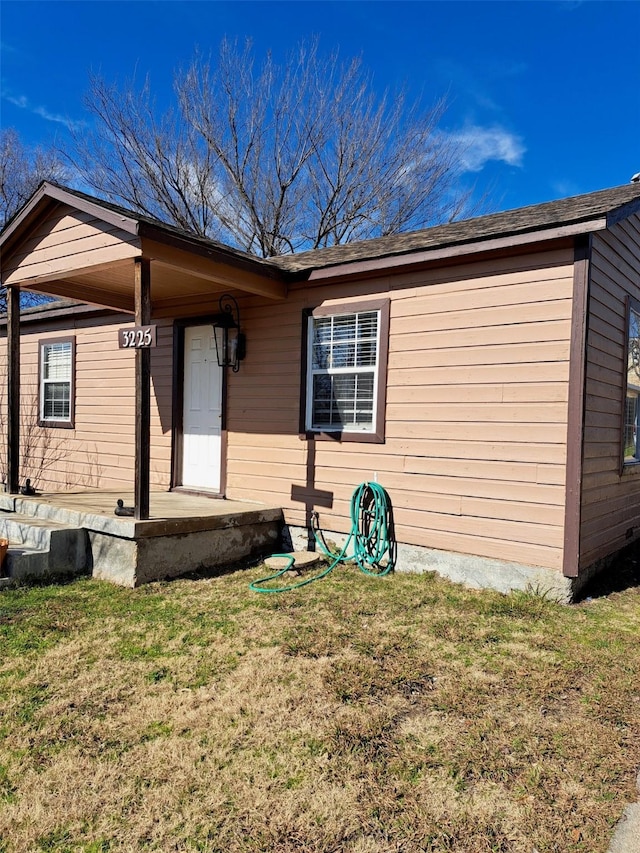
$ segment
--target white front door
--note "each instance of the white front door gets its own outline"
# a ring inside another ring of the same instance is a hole
[[[221,477],[222,370],[217,363],[213,326],[186,327],[185,331],[184,374],[183,447],[182,484],[186,487],[220,491]]]

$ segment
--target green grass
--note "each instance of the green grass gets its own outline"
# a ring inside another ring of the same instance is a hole
[[[635,797],[634,781],[640,764],[640,587],[635,586],[567,608],[533,595],[470,591],[430,575],[369,578],[345,566],[321,582],[281,596],[260,596],[246,587],[265,571],[259,567],[222,576],[155,584],[133,591],[86,579],[65,585],[3,591],[0,602],[0,852],[33,851],[284,851],[376,851],[515,851],[605,851],[622,808]]]

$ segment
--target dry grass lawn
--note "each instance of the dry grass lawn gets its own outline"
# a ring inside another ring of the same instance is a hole
[[[246,585],[262,573],[258,567],[221,576],[154,584],[132,592],[94,581],[3,592],[0,600],[0,851],[117,852],[122,851],[351,851],[357,853],[436,851],[536,853],[605,850],[626,802],[635,800],[634,782],[640,763],[640,586],[565,608],[535,596],[471,591],[428,575],[369,579],[350,566],[336,569],[327,580],[284,595],[256,595]]]

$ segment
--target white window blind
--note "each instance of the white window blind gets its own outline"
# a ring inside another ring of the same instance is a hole
[[[311,319],[309,341],[309,367],[307,407],[307,428],[312,430],[335,431],[373,431],[375,423],[375,408],[379,343],[379,311],[366,311],[360,313],[315,317]]]

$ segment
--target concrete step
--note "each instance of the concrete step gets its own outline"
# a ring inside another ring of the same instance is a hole
[[[49,520],[17,513],[9,513],[1,512],[0,517],[0,537],[9,539],[9,543],[41,550],[48,548],[52,537],[69,530],[77,531],[76,527]]]
[[[10,495],[0,493],[0,510],[22,516],[74,526],[80,526],[82,511],[68,509],[41,499],[37,496],[29,497]]]
[[[87,531],[81,528],[67,526],[54,522],[16,513],[0,512],[0,538],[9,539],[9,547],[2,571],[3,575],[13,580],[52,574],[80,573],[89,567],[90,560]]]
[[[16,546],[8,550],[2,570],[5,576],[2,580],[8,583],[47,576],[53,573],[49,566],[49,551],[23,548]]]

